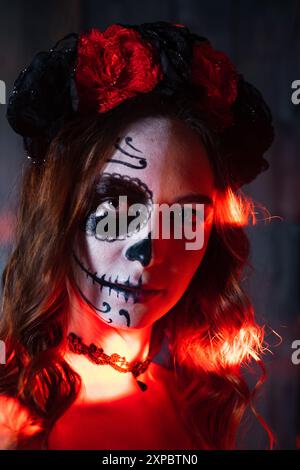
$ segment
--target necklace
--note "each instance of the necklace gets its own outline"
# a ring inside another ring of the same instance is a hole
[[[85,356],[94,363],[99,365],[108,364],[116,370],[122,373],[131,372],[135,378],[141,390],[143,391],[147,390],[147,385],[136,378],[146,370],[152,360],[149,355],[144,361],[134,361],[131,363],[127,361],[125,357],[121,357],[119,354],[115,353],[108,355],[103,351],[103,348],[98,348],[95,344],[91,343],[89,346],[83,343],[81,338],[74,333],[70,332],[67,338],[69,348],[73,353],[86,355]]]

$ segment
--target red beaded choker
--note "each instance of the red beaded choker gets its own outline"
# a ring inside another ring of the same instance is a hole
[[[121,357],[119,354],[115,353],[108,355],[104,352],[102,348],[98,348],[95,344],[91,343],[89,346],[83,343],[81,338],[76,335],[77,334],[70,332],[67,338],[69,347],[71,351],[77,354],[82,354],[86,356],[90,360],[96,364],[102,365],[107,364],[114,368],[116,370],[123,373],[127,372],[131,372],[136,379],[138,376],[146,371],[149,365],[152,360],[149,355],[144,361],[134,361],[131,363],[127,362],[125,357]],[[147,390],[147,385],[139,380],[136,381],[142,391]]]

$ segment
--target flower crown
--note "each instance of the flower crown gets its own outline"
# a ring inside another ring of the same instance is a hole
[[[251,181],[260,172],[268,168],[268,163],[262,156],[274,139],[271,114],[259,91],[246,81],[223,52],[215,51],[207,39],[190,32],[187,26],[165,22],[155,22],[138,25],[112,24],[103,33],[95,28],[79,34],[71,33],[59,41],[49,51],[37,53],[29,66],[22,71],[15,82],[13,91],[8,103],[7,118],[12,128],[23,137],[27,155],[35,164],[45,160],[46,151],[51,141],[60,129],[72,116],[93,113],[106,113],[130,98],[153,91],[174,98],[183,95],[190,100],[195,110],[206,116],[209,126],[220,135],[221,154],[226,158],[233,181],[237,186]]]

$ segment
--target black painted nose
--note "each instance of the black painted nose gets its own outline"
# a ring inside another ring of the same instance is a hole
[[[148,237],[145,239],[139,241],[127,249],[125,255],[127,259],[132,261],[137,260],[144,266],[146,266],[150,263],[152,251],[151,248],[151,232],[149,232]]]

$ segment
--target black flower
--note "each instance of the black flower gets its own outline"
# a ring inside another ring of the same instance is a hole
[[[14,84],[14,89],[9,101],[7,109],[7,118],[12,128],[24,137],[24,143],[30,157],[36,160],[40,158],[49,143],[64,122],[76,108],[76,94],[72,75],[76,60],[77,34],[70,34],[57,42],[55,46],[47,52],[43,51],[36,54],[29,66],[20,73]]]
[[[269,108],[258,89],[249,83],[240,75],[238,86],[238,96],[232,106],[232,110],[234,118],[234,125],[230,127],[220,136],[221,146],[221,150],[223,157],[227,162],[230,176],[236,187],[249,183],[261,172],[268,169],[269,164],[263,155],[273,142],[274,136],[274,130],[272,122],[272,116]]]

